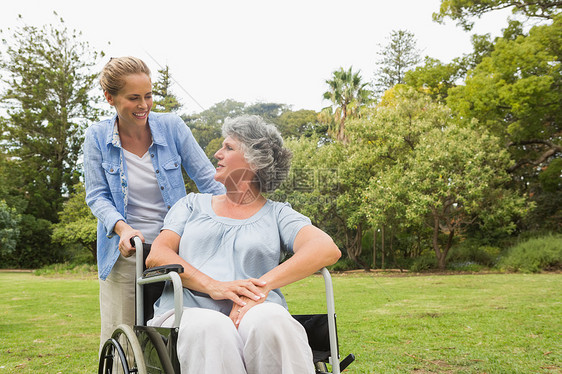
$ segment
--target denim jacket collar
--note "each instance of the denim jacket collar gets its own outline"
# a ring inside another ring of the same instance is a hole
[[[156,117],[150,112],[148,121],[152,137],[153,144],[164,146],[168,146],[166,139],[161,130],[161,125]],[[112,118],[110,122],[115,125],[112,127],[108,127],[106,137],[106,144],[113,144],[116,148],[121,148],[121,144],[118,131],[117,124],[117,113]]]

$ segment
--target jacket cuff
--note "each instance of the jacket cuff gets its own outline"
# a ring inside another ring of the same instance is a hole
[[[106,232],[106,237],[111,238],[116,234],[114,230],[116,223],[120,220],[121,220],[125,221],[124,217],[120,214],[116,212],[107,217],[104,224]]]

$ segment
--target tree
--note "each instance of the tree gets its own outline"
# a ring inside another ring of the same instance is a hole
[[[200,113],[182,117],[184,121],[192,131],[194,136],[204,150],[213,140],[221,138],[221,128],[226,118],[239,116],[243,114],[248,114],[259,115],[269,122],[277,125],[282,114],[288,112],[287,105],[276,103],[262,103],[248,104],[228,99],[216,104]],[[214,153],[216,149],[211,152]],[[213,144],[216,144],[216,140]]]
[[[14,252],[19,234],[19,229],[18,224],[21,218],[17,213],[15,209],[8,206],[4,200],[0,200],[0,256],[5,256]]]
[[[456,85],[461,68],[454,60],[452,63],[445,64],[435,58],[426,57],[424,61],[424,65],[417,67],[413,70],[407,71],[404,78],[404,83],[410,86],[420,89],[430,95],[435,100],[444,102],[448,95],[449,90]]]
[[[293,161],[290,175],[288,179],[275,194],[273,199],[291,202],[295,208],[310,217],[314,224],[318,225],[332,236],[339,247],[343,248],[348,257],[359,266],[368,271],[370,265],[362,257],[362,243],[366,225],[364,215],[358,214],[363,194],[363,189],[375,169],[372,164],[372,157],[368,154],[363,154],[358,151],[353,142],[326,142],[319,133],[310,136],[302,136],[298,139],[294,138],[288,140],[286,144],[293,151]]]
[[[442,0],[440,8],[438,13],[433,13],[433,19],[438,22],[442,23],[447,17],[455,21],[468,32],[474,26],[473,17],[479,18],[484,14],[492,11],[511,8],[514,14],[521,14],[527,17],[543,19],[552,19],[559,13],[562,8],[562,2],[558,0]]]
[[[6,50],[0,57],[0,68],[3,72],[2,79],[6,87],[0,95],[1,102],[7,107],[7,118],[2,124],[0,146],[18,167],[12,172],[20,174],[23,184],[21,192],[29,202],[25,212],[56,223],[66,192],[72,192],[72,187],[78,180],[77,164],[83,137],[83,132],[88,123],[96,119],[101,111],[95,108],[96,99],[89,95],[97,76],[90,70],[95,66],[99,53],[91,51],[88,44],[80,40],[80,32],[68,30],[60,18],[58,25],[50,25],[40,28],[24,24],[13,29],[8,37],[2,40]]]
[[[375,74],[375,80],[374,84],[376,93],[380,95],[386,90],[398,84],[403,84],[406,72],[415,66],[420,62],[420,57],[419,52],[416,46],[416,42],[414,34],[406,30],[395,30],[390,33],[388,46],[378,46],[382,48],[377,54],[381,57],[377,62],[378,68]]]
[[[156,112],[177,112],[182,106],[176,96],[172,93],[170,89],[172,85],[172,78],[167,65],[158,71],[159,76],[153,85],[153,93],[155,97],[152,110]]]
[[[258,102],[258,103],[247,105],[244,110],[245,114],[261,116],[265,120],[269,122],[276,122],[280,115],[289,110],[287,106],[288,105],[276,103],[266,103]]]
[[[444,103],[449,93],[449,90],[457,86],[461,80],[466,79],[468,73],[479,65],[485,57],[490,57],[494,49],[495,43],[499,38],[492,40],[490,34],[483,35],[472,35],[471,39],[473,51],[460,57],[454,59],[449,63],[443,63],[436,59],[428,57],[424,58],[424,64],[406,72],[404,79],[404,83],[410,86],[418,88],[431,95],[434,100],[438,100]],[[523,33],[521,22],[515,21],[510,21],[508,26],[503,31],[503,38],[512,40]]]
[[[84,248],[90,252],[94,261],[97,259],[96,251],[97,245],[97,220],[92,214],[90,209],[85,202],[85,189],[83,184],[79,183],[74,187],[75,193],[65,202],[63,210],[59,214],[60,219],[59,223],[53,225],[53,242],[58,243],[64,246],[71,246],[77,244]]]
[[[285,145],[294,153],[291,165],[291,170],[287,179],[269,198],[279,201],[289,201],[295,209],[309,217],[313,224],[321,228],[332,236],[339,247],[346,247],[346,232],[348,231],[345,219],[338,208],[337,197],[339,193],[338,166],[341,159],[341,153],[342,143],[337,142],[327,143],[322,143],[318,136],[313,135],[309,137],[293,138],[286,140]]]
[[[297,111],[286,111],[280,115],[276,122],[278,128],[281,132],[284,138],[292,138],[290,137],[298,138],[302,136],[310,137],[316,134],[320,136],[326,136],[327,128],[318,123],[318,115],[315,111],[302,109]]]
[[[229,117],[235,117],[244,113],[245,103],[235,101],[229,99],[213,105],[213,106],[207,109],[198,114],[188,115],[181,116],[186,124],[191,130],[195,138],[204,150],[213,139],[221,138],[221,127],[225,119]]]
[[[366,87],[369,83],[363,83],[360,71],[354,72],[351,66],[347,71],[342,68],[333,72],[332,78],[326,81],[329,87],[328,91],[324,93],[323,98],[332,102],[332,108],[329,109],[331,116],[336,120],[338,128],[336,137],[338,141],[346,142],[345,129],[345,122],[347,118],[358,114],[359,108],[368,103],[371,93]]]
[[[559,138],[562,128],[562,78],[560,72],[562,68],[562,15],[558,15],[551,25],[536,26],[530,30],[529,35],[520,35],[513,39],[500,38],[496,41],[493,52],[482,60],[468,75],[464,84],[450,90],[447,102],[457,117],[466,121],[475,117],[481,126],[505,141],[516,163],[509,168],[516,180],[522,181],[521,186],[525,191],[533,185],[533,181],[548,164],[562,155],[562,145]]]
[[[431,102],[429,98],[412,90],[397,85],[391,98],[387,98],[382,106],[349,124],[349,131],[354,143],[365,148],[364,152],[373,153],[383,160],[382,169],[371,178],[364,194],[361,210],[372,226],[377,227],[390,222],[405,231],[423,225],[431,228],[431,243],[441,269],[445,268],[447,256],[456,235],[462,235],[468,226],[476,224],[510,232],[514,227],[513,218],[525,214],[525,200],[506,188],[510,179],[506,170],[512,162],[499,139],[490,134],[469,126],[460,126],[452,120],[451,113],[445,106]]]

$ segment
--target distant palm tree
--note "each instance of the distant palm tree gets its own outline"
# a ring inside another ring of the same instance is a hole
[[[363,83],[360,75],[360,71],[356,72],[352,72],[352,66],[347,71],[342,68],[333,72],[333,78],[326,81],[330,89],[323,94],[324,99],[331,101],[335,109],[334,114],[336,121],[339,120],[339,126],[337,132],[337,140],[346,142],[345,129],[345,121],[348,116],[356,114],[359,107],[367,103],[372,92],[365,88],[369,83]]]

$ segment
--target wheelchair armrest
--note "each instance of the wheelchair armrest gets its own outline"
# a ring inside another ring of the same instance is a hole
[[[183,273],[184,269],[182,265],[176,264],[169,264],[171,265],[166,265],[150,268],[145,270],[142,274],[142,278],[144,279],[153,277],[159,275],[167,274],[171,272],[175,272],[179,274]]]
[[[137,279],[137,287],[141,287],[141,289],[137,295],[137,325],[142,325],[144,317],[141,313],[143,305],[142,289],[142,285],[166,281],[170,281],[173,287],[175,316],[173,327],[179,327],[183,311],[183,288],[180,276],[176,271],[168,271],[170,272],[159,274],[154,274],[148,277],[142,277]]]
[[[142,286],[146,284],[161,282],[170,280],[173,286],[174,298],[174,308],[175,312],[174,327],[179,327],[183,310],[183,301],[182,282],[179,274],[184,272],[182,265],[170,265],[152,268],[143,272],[144,262],[144,253],[143,244],[139,237],[136,236],[130,240],[134,244],[136,251],[136,324],[141,326],[144,322],[144,299],[142,290]]]

